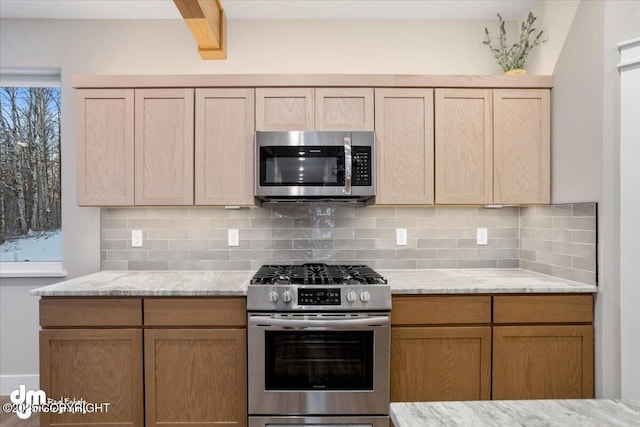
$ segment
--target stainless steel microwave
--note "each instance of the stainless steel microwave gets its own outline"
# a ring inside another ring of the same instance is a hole
[[[348,200],[363,201],[375,195],[375,137],[372,131],[347,132],[339,131],[258,131],[256,135],[256,148],[255,157],[256,177],[255,194],[257,198],[264,201],[275,200]]]

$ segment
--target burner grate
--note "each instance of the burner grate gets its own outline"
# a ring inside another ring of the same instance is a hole
[[[300,265],[263,265],[256,273],[251,280],[251,284],[289,284],[312,285],[324,285],[329,284],[333,285],[350,284],[385,284],[388,282],[373,269],[365,265],[330,265],[318,263],[309,263]]]

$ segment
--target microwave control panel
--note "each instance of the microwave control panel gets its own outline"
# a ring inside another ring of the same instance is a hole
[[[363,146],[352,146],[352,186],[372,186],[372,180],[371,147]]]

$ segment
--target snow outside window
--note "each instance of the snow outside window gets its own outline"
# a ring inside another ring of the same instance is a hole
[[[64,276],[62,269],[61,191],[61,94],[59,69],[1,69],[0,74],[0,107],[1,111],[0,134],[0,276]]]

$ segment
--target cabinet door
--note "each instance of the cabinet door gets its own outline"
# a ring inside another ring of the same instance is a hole
[[[490,398],[491,335],[490,325],[481,327],[393,327],[391,335],[391,401],[437,401],[460,400],[482,400]]]
[[[141,89],[135,91],[135,164],[136,168],[135,189],[135,205],[193,205],[193,162],[194,100],[193,89]]]
[[[550,90],[517,90],[505,89],[503,90],[494,90],[494,202],[500,204],[515,203],[522,204],[537,203],[546,204],[550,203]]]
[[[374,131],[374,97],[372,88],[316,88],[315,93],[316,129],[330,131]]]
[[[375,89],[375,102],[377,186],[376,204],[433,204],[434,199],[433,126],[433,89]]]
[[[132,89],[106,89],[92,90],[77,90],[77,174],[78,206],[134,205],[134,93]]]
[[[69,426],[108,426],[139,426],[143,424],[144,416],[143,410],[142,331],[127,329],[61,329],[40,331],[40,386],[50,398],[83,399],[90,403],[107,403],[106,411],[83,414],[59,414],[41,413],[40,420],[42,426],[60,425]]]
[[[435,89],[435,200],[437,204],[489,204],[493,202],[493,120],[491,90],[473,89]]]
[[[246,329],[146,329],[145,334],[145,390],[146,426],[175,425],[187,425],[195,427],[217,425],[234,426],[247,426]]]
[[[256,130],[261,131],[302,131],[315,129],[314,116],[314,89],[310,88],[256,88]]]
[[[574,399],[593,398],[593,377],[594,373],[593,348],[593,327],[589,325],[557,325],[553,326],[505,326],[493,327],[493,387],[492,398],[496,400],[513,399]]]
[[[200,205],[254,205],[254,200],[254,118],[254,89],[196,89],[195,181],[195,204]]]

